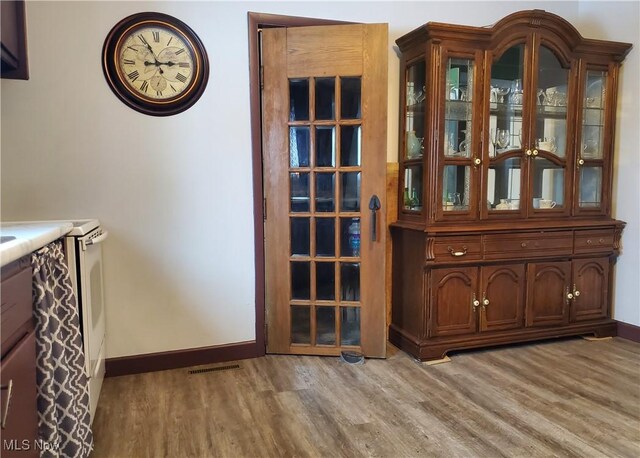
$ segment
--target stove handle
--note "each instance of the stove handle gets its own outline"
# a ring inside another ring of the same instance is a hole
[[[85,243],[87,246],[101,243],[102,242],[108,237],[108,231],[102,231],[104,232],[100,235],[94,238],[87,240]]]

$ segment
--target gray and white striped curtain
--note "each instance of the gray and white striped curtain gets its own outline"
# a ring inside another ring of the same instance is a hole
[[[62,247],[62,241],[56,241],[32,254],[34,315],[36,319],[37,377],[38,393],[39,438],[48,446],[40,453],[42,458],[83,458],[88,456],[93,446],[93,440],[90,423],[88,380],[84,370],[85,357],[83,350],[79,315]]]

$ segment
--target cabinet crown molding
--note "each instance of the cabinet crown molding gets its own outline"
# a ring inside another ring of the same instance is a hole
[[[584,38],[574,26],[562,17],[543,10],[535,9],[520,11],[507,16],[492,25],[480,27],[433,22],[429,22],[420,27],[397,39],[396,43],[403,52],[417,44],[426,42],[431,40],[472,41],[484,48],[488,49],[513,36],[526,34],[530,28],[542,33],[555,35],[565,42],[575,55],[586,54],[607,56],[618,62],[623,60],[632,48],[631,44],[627,43]]]

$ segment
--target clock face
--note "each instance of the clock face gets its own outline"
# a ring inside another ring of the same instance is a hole
[[[208,61],[205,49],[196,34],[185,24],[176,18],[160,13],[138,13],[124,19],[113,28],[107,37],[103,49],[103,69],[108,83],[116,96],[132,108],[143,113],[158,116],[172,115],[185,110],[195,103],[204,91],[208,76]]]
[[[191,45],[185,37],[173,30],[157,26],[138,28],[129,32],[122,40],[118,52],[118,68],[121,80],[126,84],[127,89],[138,95],[156,100],[163,100],[172,99],[187,91],[192,82],[194,69],[197,65],[197,58],[193,53]]]

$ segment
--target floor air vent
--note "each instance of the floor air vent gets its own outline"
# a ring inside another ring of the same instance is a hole
[[[199,374],[211,372],[224,371],[228,370],[239,369],[241,365],[235,364],[233,365],[221,366],[217,367],[205,368],[199,369],[189,370],[189,374]]]

